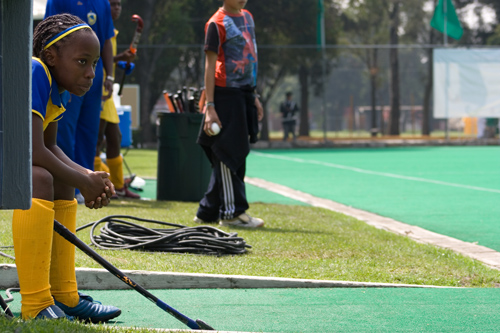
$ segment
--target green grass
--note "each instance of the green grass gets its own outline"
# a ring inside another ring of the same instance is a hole
[[[252,247],[246,255],[216,257],[200,255],[163,253],[150,253],[134,251],[98,251],[109,261],[121,269],[179,272],[246,275],[292,278],[419,284],[426,285],[481,287],[494,287],[500,280],[497,271],[490,269],[478,262],[450,251],[415,242],[407,238],[374,228],[350,217],[320,208],[269,204],[253,204],[249,212],[266,220],[266,227],[258,230],[237,229],[238,234]],[[100,210],[90,210],[79,205],[78,224],[82,225],[109,215],[124,214],[186,225],[195,225],[192,220],[197,207],[197,203],[122,200],[113,202],[110,206]],[[2,211],[0,217],[2,231],[0,240],[2,244],[12,244],[9,222],[11,214],[7,211]],[[98,264],[78,250],[75,264],[80,267],[101,268]],[[77,233],[80,238],[89,243],[89,228]],[[12,262],[7,258],[3,262]]]
[[[137,176],[145,178],[157,178],[157,151],[148,149],[132,149],[128,150],[122,149],[122,153],[125,161],[131,170],[131,172],[136,174]],[[124,165],[124,174],[127,175],[127,170]]]
[[[140,328],[124,328],[116,326],[104,325],[86,325],[76,322],[72,322],[65,320],[43,320],[23,321],[19,319],[10,320],[0,315],[0,331],[3,333],[17,333],[28,332],[32,333],[37,332],[60,332],[83,333],[94,332],[101,333],[108,332],[125,333],[132,332],[136,333],[147,332],[158,332],[157,330]],[[178,330],[163,330],[161,331],[167,333],[172,332],[178,332]]]
[[[250,214],[266,219],[266,227],[256,230],[234,229],[252,247],[247,254],[221,257],[185,254],[159,253],[149,253],[134,251],[96,251],[120,269],[261,276],[292,278],[394,283],[466,287],[496,287],[500,282],[498,271],[489,268],[480,262],[441,248],[415,242],[408,238],[377,229],[353,218],[321,208],[257,203],[251,205]],[[101,210],[90,210],[80,205],[78,211],[78,226],[97,220],[109,215],[122,214],[192,226],[192,220],[197,208],[197,203],[118,200]],[[112,332],[110,326],[94,326],[90,327],[72,323],[63,323],[8,321],[0,317],[0,326],[4,332],[70,331],[75,332]],[[156,150],[130,150],[126,156],[126,160],[133,172],[142,177],[156,177]],[[0,245],[12,245],[11,223],[12,211],[0,211]],[[77,267],[102,268],[95,262],[77,249],[76,262]],[[89,244],[89,228],[78,233],[79,237]],[[117,332],[153,332],[146,330],[116,329]],[[0,256],[2,263],[14,263],[10,259]],[[14,255],[13,249],[0,249],[9,254]],[[219,227],[226,231],[231,229]]]

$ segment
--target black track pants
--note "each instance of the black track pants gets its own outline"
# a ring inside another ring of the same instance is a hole
[[[213,169],[207,191],[200,202],[197,214],[198,218],[208,222],[216,221],[220,219],[226,220],[234,218],[245,212],[249,207],[246,197],[244,178],[245,176],[245,163],[234,172],[233,172],[213,154],[211,154]]]

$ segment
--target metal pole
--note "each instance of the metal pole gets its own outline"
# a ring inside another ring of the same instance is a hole
[[[322,98],[322,102],[323,124],[323,137],[325,144],[327,141],[327,123],[326,100],[326,61],[325,38],[325,28],[324,13],[324,9],[323,9],[321,17],[321,23],[320,21],[321,31],[321,39],[322,61],[322,81],[323,85]],[[321,1],[321,8],[324,8],[324,7],[323,0],[319,0]]]
[[[447,48],[448,45],[447,30],[447,1],[449,0],[443,0],[443,4],[444,22],[444,44]]]
[[[446,94],[445,121],[445,140],[448,141],[449,139],[449,128],[448,109],[448,104],[449,92],[448,94],[449,87],[448,68],[448,64],[446,64]],[[449,0],[443,0],[444,23],[444,45],[446,49],[448,46],[447,25],[447,1]]]

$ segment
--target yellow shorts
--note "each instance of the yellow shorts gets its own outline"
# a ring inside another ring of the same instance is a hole
[[[116,107],[114,103],[114,101],[112,97],[103,102],[102,107],[100,118],[108,122],[117,124],[120,122]]]

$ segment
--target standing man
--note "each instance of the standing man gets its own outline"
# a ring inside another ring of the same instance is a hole
[[[295,115],[298,111],[298,107],[296,103],[292,100],[292,96],[293,96],[292,92],[287,92],[285,101],[281,103],[280,107],[280,111],[282,114],[282,122],[284,134],[283,141],[287,141],[291,132],[294,142],[296,138],[295,130],[296,122]]]
[[[108,0],[47,0],[45,17],[61,13],[69,13],[79,17],[91,27],[98,37],[100,44],[100,58],[95,69],[95,77],[91,89],[82,97],[71,94],[64,116],[58,123],[57,144],[69,158],[78,164],[90,170],[94,170],[94,159],[97,142],[100,118],[102,98],[106,99],[111,97],[114,79],[112,75],[113,58],[111,42],[110,40],[114,35],[112,19]],[[102,90],[102,84],[104,76],[106,79],[104,85],[107,94],[103,97]],[[77,189],[77,200],[82,204],[81,195]]]
[[[258,129],[257,124],[263,115],[262,106],[255,93],[257,74],[257,49],[253,16],[249,11],[245,10],[246,0],[224,0],[223,5],[210,19],[205,26],[205,75],[206,99],[205,116],[198,142],[204,149],[211,162],[213,169],[207,191],[201,201],[194,221],[201,223],[219,222],[221,226],[235,226],[251,228],[264,226],[264,220],[252,217],[245,212],[249,207],[246,197],[244,180],[246,163],[246,158],[250,150],[250,141],[254,142]],[[215,122],[221,130],[218,134],[212,131],[212,126]]]
[[[125,183],[123,173],[123,158],[121,154],[121,140],[122,136],[119,125],[120,120],[112,97],[103,102],[100,120],[97,144],[94,165],[94,170],[105,171],[100,155],[105,136],[106,148],[106,162],[111,182],[115,185],[116,197],[139,199],[141,196],[130,191]],[[135,59],[135,55],[128,49],[117,55],[117,40],[118,30],[114,29],[114,35],[111,39],[113,59],[113,71],[111,75],[114,76],[115,66],[114,64],[120,61],[131,63]],[[109,0],[111,10],[111,14],[113,21],[117,20],[120,16],[122,8],[121,0]]]

